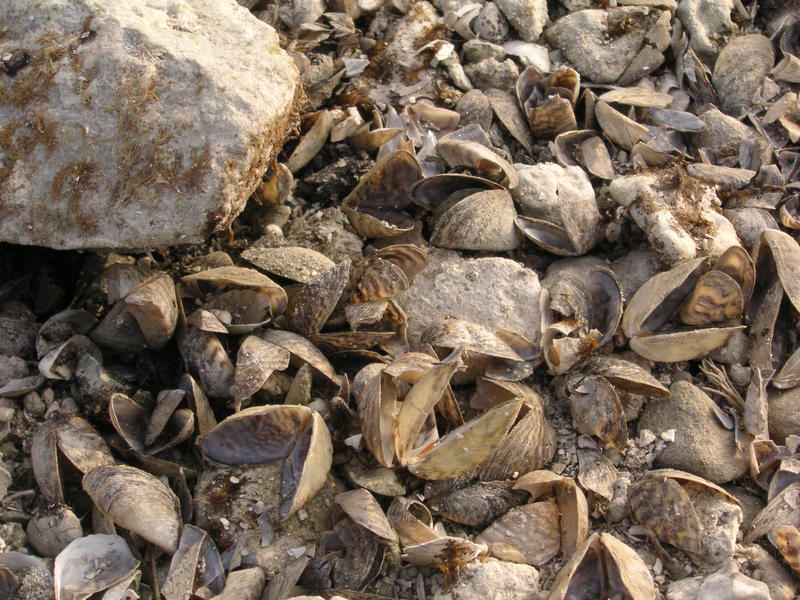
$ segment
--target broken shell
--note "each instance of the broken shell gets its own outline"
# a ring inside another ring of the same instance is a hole
[[[599,96],[598,101],[609,103],[616,103],[645,108],[665,109],[672,103],[673,99],[671,95],[659,92],[643,87],[630,87],[626,88],[617,88],[607,92]]]
[[[319,333],[336,307],[349,280],[350,262],[346,260],[323,273],[313,281],[305,284],[290,299],[286,312],[291,328],[301,334],[307,336]]]
[[[412,154],[404,150],[399,150],[382,159],[361,178],[357,186],[342,202],[342,208],[354,228],[362,237],[379,238],[394,236],[413,229],[413,222],[405,211],[410,205],[410,191],[415,182],[423,176],[416,158]]]
[[[615,143],[628,151],[648,133],[648,128],[640,124],[627,117],[610,106],[605,102],[598,100],[595,109],[595,114],[598,123],[607,137]]]
[[[416,183],[411,191],[415,203],[429,210],[433,210],[446,203],[449,198],[460,191],[465,194],[469,191],[475,192],[483,190],[504,190],[503,186],[490,180],[479,177],[455,173],[448,173],[425,178]]]
[[[334,501],[353,521],[373,534],[384,543],[398,543],[398,537],[380,506],[371,493],[364,489],[357,489],[339,494],[335,497]]]
[[[580,87],[580,76],[574,69],[562,68],[546,77],[534,66],[529,66],[521,73],[516,86],[517,98],[528,120],[534,135],[541,137],[553,137],[562,132],[578,128],[573,108],[577,100]]]
[[[771,531],[778,526],[789,526],[800,527],[800,514],[796,508],[800,502],[800,481],[795,481],[787,486],[776,496],[755,516],[749,529],[744,536],[744,543],[751,543]]]
[[[68,309],[57,313],[51,317],[40,326],[36,339],[36,348],[37,356],[40,360],[49,352],[75,335],[86,335],[97,323],[96,319],[88,312],[82,309]]]
[[[753,261],[756,273],[766,273],[767,265],[766,261],[771,260],[786,294],[796,310],[800,312],[800,245],[788,234],[777,230],[767,229],[762,234],[753,252]]]
[[[613,179],[616,175],[607,146],[599,136],[598,132],[594,130],[575,130],[559,134],[555,139],[555,157],[563,167],[574,166],[581,166],[594,176],[608,180]]]
[[[602,533],[593,533],[575,552],[559,572],[552,586],[548,600],[594,600],[598,598],[622,597],[632,600],[654,600],[656,596],[656,589],[648,568],[636,552],[631,548],[610,534]]]
[[[514,225],[516,213],[511,195],[506,190],[488,190],[475,193],[459,201],[439,217],[430,240],[432,244],[441,247],[468,250],[499,251],[512,250],[521,244],[521,235]]]
[[[270,405],[249,408],[230,416],[205,435],[199,437],[198,442],[205,456],[211,461],[231,465],[250,465],[284,460],[281,484],[280,518],[288,517],[295,512],[310,498],[316,494],[325,482],[332,462],[332,444],[329,431],[320,414],[303,406]]]
[[[471,562],[487,552],[487,546],[475,543],[463,538],[445,536],[413,546],[405,546],[402,559],[414,565],[426,566],[459,565]]]
[[[678,362],[692,360],[703,357],[713,350],[722,346],[729,341],[736,332],[745,329],[745,326],[714,328],[654,334],[643,334],[630,339],[630,346],[632,350],[641,356],[650,360],[664,362]]]
[[[148,473],[132,467],[121,465],[110,465],[96,468],[86,474],[83,479],[83,488],[102,512],[116,524],[135,533],[171,554],[177,550],[182,524],[179,501],[173,492],[159,480]]]
[[[403,497],[395,497],[387,512],[387,518],[393,528],[396,532],[403,546],[413,546],[439,538],[438,532],[434,531],[432,517],[428,508],[422,503],[417,500]]]
[[[616,387],[628,392],[653,397],[669,397],[670,391],[638,364],[612,356],[598,356],[590,359],[586,367],[588,373],[602,376]]]
[[[186,524],[183,530],[178,549],[172,557],[168,574],[160,590],[168,600],[172,598],[189,598],[201,589],[205,589],[214,594],[220,594],[225,586],[225,570],[217,547],[205,531],[191,524]]]
[[[526,150],[529,154],[533,152],[535,142],[525,115],[521,112],[517,99],[510,93],[503,90],[495,89],[491,89],[486,91],[486,97],[498,119],[508,131]],[[489,128],[484,126],[485,131]]]
[[[272,329],[260,331],[259,337],[263,340],[286,349],[294,358],[309,364],[313,369],[321,374],[334,384],[339,385],[340,379],[327,359],[316,346],[305,338],[292,332]]]
[[[191,437],[194,427],[194,415],[188,410],[183,409],[170,414],[163,420],[161,431],[151,439],[147,438],[148,418],[148,411],[133,400],[124,394],[117,393],[112,395],[109,401],[109,414],[112,424],[119,435],[131,449],[137,452],[147,454],[156,454],[183,442]]]
[[[462,167],[468,167],[494,178],[504,175],[507,187],[512,190],[517,184],[518,180],[517,175],[511,164],[489,148],[477,142],[450,138],[443,138],[437,143],[436,151],[447,163],[451,168]]]
[[[253,269],[231,266],[210,269],[182,277],[181,279],[196,296],[200,297],[204,296],[206,291],[212,290],[218,292],[231,288],[255,291],[263,295],[268,299],[269,309],[269,316],[281,315],[285,310],[287,303],[287,297],[284,290],[267,276]]]
[[[102,438],[89,424],[78,416],[73,415],[59,420],[46,422],[39,427],[34,434],[31,447],[31,460],[34,476],[41,492],[48,501],[63,504],[64,498],[58,452],[62,453],[72,465],[84,474],[99,466],[116,464],[111,451]]]
[[[80,356],[85,353],[89,354],[99,361],[102,362],[102,353],[90,339],[82,335],[74,335],[60,345],[46,353],[39,362],[38,367],[41,374],[48,379],[70,380],[73,376]]]
[[[313,123],[309,129],[302,137],[297,146],[287,160],[286,165],[290,172],[295,173],[311,161],[321,149],[327,140],[333,125],[333,119],[329,110],[322,110],[305,116],[303,120],[313,120]]]
[[[257,393],[274,371],[282,371],[289,366],[290,358],[289,352],[281,347],[266,341],[254,335],[249,335],[242,341],[237,354],[234,382],[232,390],[237,413],[242,401]]]
[[[129,578],[139,566],[139,561],[135,559],[124,539],[115,535],[96,534],[76,539],[67,546],[55,559],[53,577],[57,600],[76,600],[80,598],[87,598],[93,594],[109,588]]]
[[[524,490],[531,494],[531,501],[534,501],[543,495],[555,492],[556,499],[561,517],[560,521],[561,535],[561,546],[564,556],[571,556],[577,547],[583,543],[589,533],[589,515],[588,506],[585,495],[572,478],[563,477],[549,471],[531,471],[520,477],[514,485],[514,489]]]
[[[795,526],[779,525],[772,530],[769,534],[769,539],[778,550],[786,562],[795,573],[800,573],[800,532]]]

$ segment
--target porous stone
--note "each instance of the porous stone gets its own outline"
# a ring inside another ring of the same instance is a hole
[[[474,64],[469,64],[464,67],[464,71],[474,86],[479,89],[488,89],[495,88],[509,91],[513,90],[519,75],[519,70],[515,63],[512,59],[507,59],[503,61],[491,57]]]
[[[680,20],[689,35],[689,43],[693,50],[702,58],[712,64],[719,53],[722,46],[721,41],[736,28],[730,16],[734,8],[734,0],[681,0],[676,11],[676,15]]]
[[[547,0],[495,0],[497,5],[523,40],[533,42],[537,40],[541,34],[548,18]]]
[[[750,108],[757,90],[762,85],[764,78],[772,68],[775,56],[771,41],[766,36],[759,34],[749,34],[732,39],[720,53],[715,65],[712,79],[720,104],[720,108],[727,114],[737,117]]]
[[[646,429],[658,436],[670,429],[675,429],[675,441],[667,445],[656,460],[657,466],[683,470],[720,484],[739,478],[748,471],[748,455],[736,447],[733,432],[724,428],[714,414],[714,401],[700,389],[685,381],[678,381],[670,387],[671,396],[664,399],[652,400],[643,411],[638,424],[639,433]]]
[[[233,571],[228,574],[223,592],[211,598],[211,600],[256,600],[260,598],[265,584],[265,575],[263,570],[259,567],[252,567],[252,568]]]
[[[546,30],[545,34],[548,41],[561,50],[583,78],[596,83],[611,83],[620,78],[644,46],[648,31],[660,16],[660,11],[644,7],[623,7],[605,10],[593,9],[582,10],[566,15]]]
[[[13,75],[0,75],[0,240],[60,248],[136,248],[203,241],[212,231],[227,227],[241,210],[289,131],[299,74],[292,60],[280,49],[277,33],[232,0],[196,0],[180,3],[164,0],[131,3],[112,0],[7,0],[0,5],[0,20],[5,26],[0,52],[24,51],[30,60]]]
[[[787,436],[800,434],[800,388],[794,388],[784,391],[770,391],[768,405],[768,421],[771,438],[778,444],[783,444]]]
[[[796,600],[797,582],[789,570],[761,546],[757,544],[751,544],[746,546],[740,546],[737,552],[737,558],[743,558],[752,570],[752,578],[766,584],[769,589],[771,600]]]
[[[594,202],[595,196],[590,179],[580,167],[576,166],[563,167],[555,163],[539,163],[535,165],[514,164],[514,167],[519,177],[519,183],[511,192],[521,214],[564,226],[561,216],[561,205],[566,196],[576,197],[582,200]]]
[[[463,48],[464,59],[468,63],[476,63],[488,58],[493,58],[501,60],[505,57],[505,51],[503,46],[475,38],[464,43]]]
[[[457,580],[448,591],[441,589],[435,592],[432,600],[485,600],[489,598],[493,600],[533,600],[538,597],[539,585],[539,572],[532,566],[491,559],[485,562],[479,561],[474,561],[467,564],[460,572]]]
[[[724,216],[731,222],[738,236],[744,245],[748,250],[752,250],[761,234],[765,229],[779,229],[777,222],[770,212],[765,209],[750,207],[741,207],[743,208],[723,209]]]
[[[474,322],[492,330],[503,328],[517,332],[535,342],[540,338],[540,326],[539,297],[541,289],[536,273],[511,260],[497,257],[470,259],[463,258],[455,251],[436,249],[431,252],[430,265],[416,275],[412,287],[396,299],[408,317],[408,337],[412,346],[418,344],[420,335],[424,329],[444,318],[456,318]]]

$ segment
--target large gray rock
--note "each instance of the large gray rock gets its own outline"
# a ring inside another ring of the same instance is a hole
[[[408,337],[411,344],[416,345],[423,330],[444,318],[457,318],[477,323],[492,330],[503,328],[514,331],[535,342],[539,340],[541,319],[539,307],[540,284],[536,273],[509,259],[495,258],[464,259],[455,251],[437,249],[432,251],[429,266],[416,275],[412,287],[396,299],[408,316]]]
[[[725,37],[736,28],[731,18],[731,14],[734,9],[734,0],[681,0],[677,9],[676,14],[689,34],[689,39],[691,47],[700,57],[713,64],[721,48]]]
[[[638,427],[640,432],[647,429],[659,436],[670,429],[675,429],[675,441],[665,447],[656,462],[659,467],[673,468],[690,472],[718,484],[725,483],[743,476],[748,470],[748,458],[747,453],[737,449],[733,432],[722,427],[714,412],[714,401],[699,388],[685,381],[678,381],[670,387],[671,397],[651,401],[640,416]]]
[[[535,42],[540,36],[548,18],[548,9],[546,0],[495,0],[496,4],[505,15],[524,41]]]
[[[732,39],[721,51],[714,67],[713,82],[722,110],[731,116],[738,117],[749,110],[757,91],[762,85],[765,77],[774,66],[774,51],[771,40],[762,34],[749,34]]]
[[[620,78],[645,44],[648,32],[658,19],[660,14],[658,10],[637,6],[628,6],[606,10],[594,9],[582,10],[568,14],[560,19],[545,31],[545,36],[550,43],[560,49],[584,79],[597,83],[613,83]]]
[[[27,55],[30,59],[12,75],[0,72],[0,240],[60,248],[115,248],[155,246],[202,241],[212,231],[226,227],[240,211],[285,138],[299,79],[293,61],[280,49],[276,32],[232,0],[144,0],[136,2],[109,0],[6,0],[0,3],[0,22],[4,26],[0,55]]]

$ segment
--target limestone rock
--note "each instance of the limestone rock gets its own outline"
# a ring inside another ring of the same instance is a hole
[[[682,579],[671,584],[666,595],[667,600],[770,600],[771,597],[767,585],[739,573],[735,562],[731,562],[716,572],[706,576]]]
[[[660,11],[643,7],[623,7],[604,10],[594,9],[582,10],[568,14],[560,19],[545,32],[548,41],[560,49],[584,79],[597,83],[613,83],[619,79],[644,46],[648,31],[659,17]]]
[[[476,561],[469,563],[460,571],[458,579],[448,591],[440,590],[434,594],[433,600],[486,600],[490,598],[494,600],[533,600],[538,597],[539,583],[539,573],[534,567],[492,559],[484,562]]]
[[[720,484],[739,478],[747,472],[748,462],[747,454],[736,449],[733,432],[723,428],[713,411],[713,400],[696,386],[684,381],[678,381],[670,387],[671,397],[651,401],[646,407],[639,420],[639,432],[648,429],[657,436],[670,429],[676,429],[675,441],[665,447],[656,462],[659,467],[673,468],[686,471]]]
[[[6,25],[0,53],[23,50],[30,61],[12,76],[0,73],[0,240],[60,248],[136,248],[202,241],[211,232],[228,226],[244,205],[285,138],[292,113],[298,77],[293,61],[280,49],[277,33],[232,0],[196,0],[180,3],[164,0],[131,3],[114,0],[7,0],[0,5],[0,21]]]
[[[397,301],[408,316],[408,337],[412,346],[416,345],[423,330],[442,319],[450,317],[472,321],[490,329],[505,328],[521,334],[534,342],[538,341],[540,334],[539,296],[541,289],[536,273],[509,259],[495,258],[464,259],[455,251],[437,249],[432,251],[429,266],[415,276],[414,282],[410,289],[398,297]]]
[[[507,91],[513,91],[519,75],[519,70],[515,63],[512,59],[500,60],[490,57],[473,64],[469,64],[464,67],[464,71],[474,86],[479,89],[488,89],[495,88]]]
[[[495,2],[524,41],[535,42],[541,34],[548,18],[547,0],[495,0]]]

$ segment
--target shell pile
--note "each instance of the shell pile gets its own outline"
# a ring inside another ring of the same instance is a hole
[[[581,0],[541,1],[411,2],[293,0],[253,12],[278,26],[303,75],[309,105],[294,140],[267,173],[230,241],[220,238],[203,248],[85,256],[73,282],[3,266],[0,283],[0,598],[287,598],[299,591],[356,598],[484,598],[464,572],[524,573],[539,583],[507,598],[592,599],[704,598],[716,581],[737,598],[794,598],[800,566],[800,157],[800,12],[787,3],[672,0],[596,3]]]

